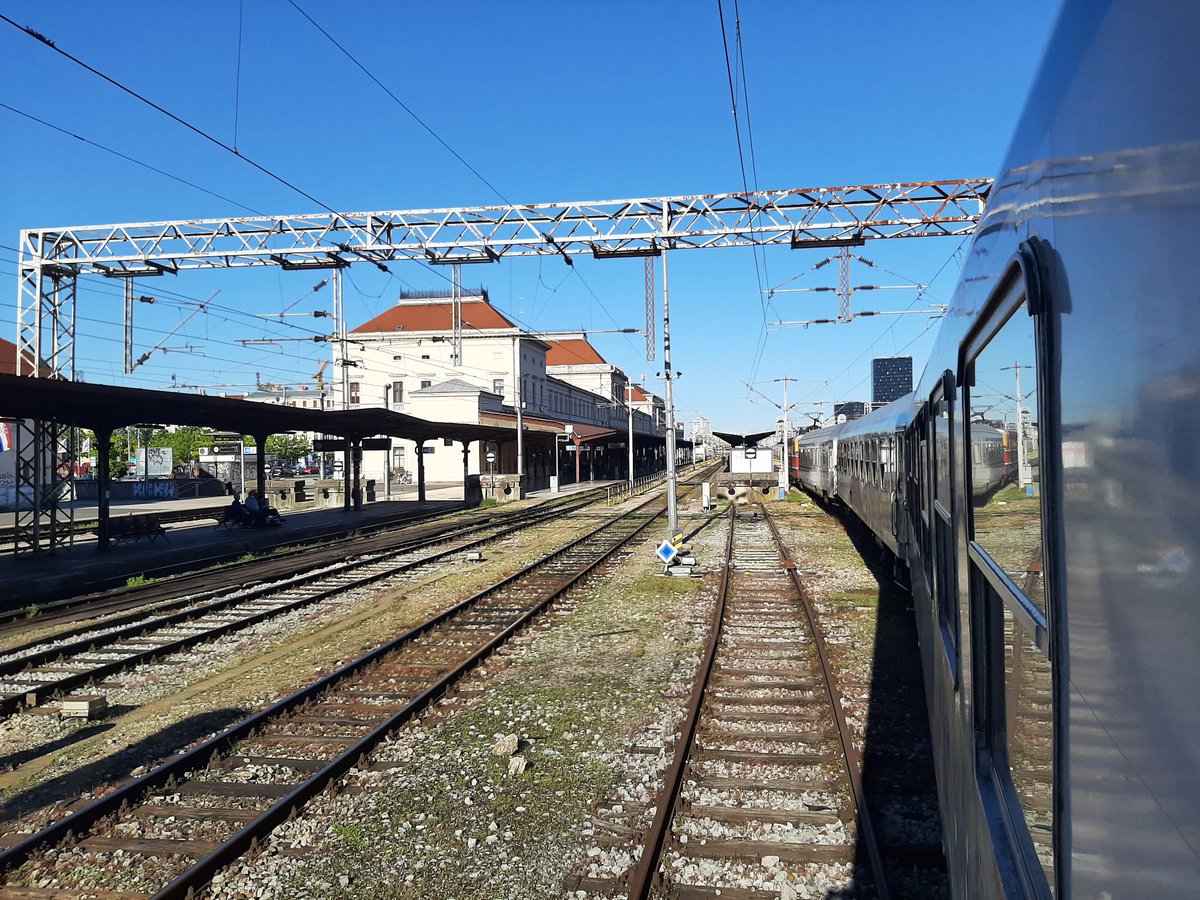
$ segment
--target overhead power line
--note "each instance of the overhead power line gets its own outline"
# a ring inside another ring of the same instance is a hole
[[[473,166],[412,109],[406,104],[345,47],[293,0],[288,0],[289,4],[341,52],[348,59],[381,89],[414,120],[485,185],[508,205],[513,205],[511,201]]]
[[[22,25],[0,12],[0,19],[23,32],[65,58],[71,61],[122,91],[166,116],[204,139],[247,163],[264,174],[331,213],[338,214],[335,209],[236,149],[183,118],[68,52],[58,47],[54,41],[30,27]]]
[[[265,215],[262,211],[248,206],[219,193],[112,148],[54,124],[2,102],[0,102],[0,107],[55,131],[163,176],[257,215]]]

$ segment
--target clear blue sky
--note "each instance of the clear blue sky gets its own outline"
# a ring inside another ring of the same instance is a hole
[[[296,1],[498,190],[515,203],[737,191],[742,187],[717,2],[339,4]],[[780,188],[994,176],[999,167],[1053,22],[1056,4],[1031,0],[992,5],[955,2],[822,4],[741,0],[740,11],[747,95],[738,97],[740,117],[751,121],[759,187]],[[0,11],[247,154],[333,208],[354,211],[493,204],[503,202],[284,0],[104,4],[0,1]],[[0,108],[0,305],[0,337],[15,338],[17,238],[21,228],[243,215],[246,207],[269,213],[321,212],[313,204],[0,21],[0,102],[222,195],[217,198]],[[921,368],[934,330],[923,316],[864,319],[848,325],[769,331],[759,366],[752,365],[763,323],[754,258],[750,250],[677,251],[670,261],[677,405],[686,420],[703,413],[724,430],[770,427],[776,413],[741,382],[792,376],[792,400],[869,399],[869,358],[904,351]],[[326,345],[290,343],[244,349],[235,340],[305,332],[252,318],[257,313],[330,308],[329,288],[311,292],[321,275],[263,269],[198,273],[139,281],[138,290],[161,300],[136,309],[136,353],[152,348],[192,310],[179,297],[202,299],[219,290],[211,312],[196,315],[166,346],[195,348],[156,353],[129,378],[122,374],[120,283],[101,279],[80,281],[78,367],[86,380],[146,387],[254,382],[310,383]],[[484,281],[496,305],[541,329],[642,327],[643,261],[576,258],[576,273],[551,257],[463,269],[465,282]],[[856,251],[888,270],[855,268],[852,284],[932,282],[927,299],[948,302],[959,271],[956,238],[873,241]],[[351,328],[394,302],[401,287],[446,287],[444,279],[421,265],[396,263],[390,277],[365,264],[353,267],[345,296]],[[768,286],[836,285],[836,265],[811,271],[827,252],[767,250],[763,278]],[[601,353],[635,377],[662,367],[645,361],[641,336],[596,336]],[[769,319],[825,318],[837,314],[832,294],[776,295]],[[858,309],[900,309],[913,302],[915,291],[859,293]],[[733,64],[738,67],[733,0],[723,5]],[[318,332],[328,320],[290,320]],[[761,384],[763,393],[780,398],[780,384]]]

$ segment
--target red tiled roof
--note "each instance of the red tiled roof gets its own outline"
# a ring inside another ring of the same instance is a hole
[[[0,374],[9,375],[16,375],[17,348],[15,344],[0,337]],[[30,371],[29,358],[26,355],[22,373],[27,376],[34,374]],[[51,369],[44,362],[41,367],[43,375],[49,375]]]
[[[392,307],[365,323],[353,329],[352,333],[371,333],[401,331],[441,331],[448,332],[453,329],[452,304],[448,303],[402,303]],[[512,328],[514,324],[490,304],[480,300],[464,300],[462,307],[462,317],[465,325],[480,329]]]
[[[546,342],[549,346],[546,357],[546,366],[565,365],[602,364],[606,362],[586,339],[568,339],[564,340]]]
[[[632,389],[632,399],[636,402],[646,402],[649,398],[645,391],[635,385]]]

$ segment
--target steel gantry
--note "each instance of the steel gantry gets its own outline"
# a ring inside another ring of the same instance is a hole
[[[75,380],[76,278],[82,273],[129,279],[200,269],[276,266],[286,269],[344,268],[358,261],[380,265],[404,259],[454,267],[457,296],[460,264],[495,262],[509,256],[560,255],[570,264],[572,255],[590,254],[597,258],[661,256],[667,250],[782,245],[794,248],[858,246],[871,239],[967,235],[982,217],[991,179],[949,180],[599,201],[283,216],[258,216],[22,230],[19,252],[16,371],[20,375]],[[64,445],[66,430],[52,421],[32,425],[30,439],[18,444],[17,494],[35,499],[26,521],[18,521],[19,543],[39,547],[43,534],[70,533],[57,500],[64,487],[52,476],[42,484],[40,461]]]

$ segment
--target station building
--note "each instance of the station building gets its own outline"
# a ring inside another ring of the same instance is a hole
[[[517,403],[522,403],[526,491],[548,487],[553,474],[565,483],[581,479],[625,478],[631,405],[636,475],[664,468],[665,405],[660,398],[630,380],[622,370],[603,359],[583,333],[547,336],[526,331],[491,304],[484,288],[460,297],[461,342],[454,340],[454,302],[447,291],[403,292],[395,305],[348,332],[348,377],[344,392],[338,375],[332,379],[334,409],[382,408],[428,420],[498,426],[515,430]],[[472,443],[465,460],[461,449],[448,442],[429,442],[419,449],[413,441],[394,440],[390,460],[385,452],[366,452],[363,462],[364,476],[382,482],[389,468],[392,474],[416,471],[415,453],[422,452],[428,482],[460,483],[465,468],[471,474],[515,474],[516,441]],[[294,393],[294,402],[311,399]]]

